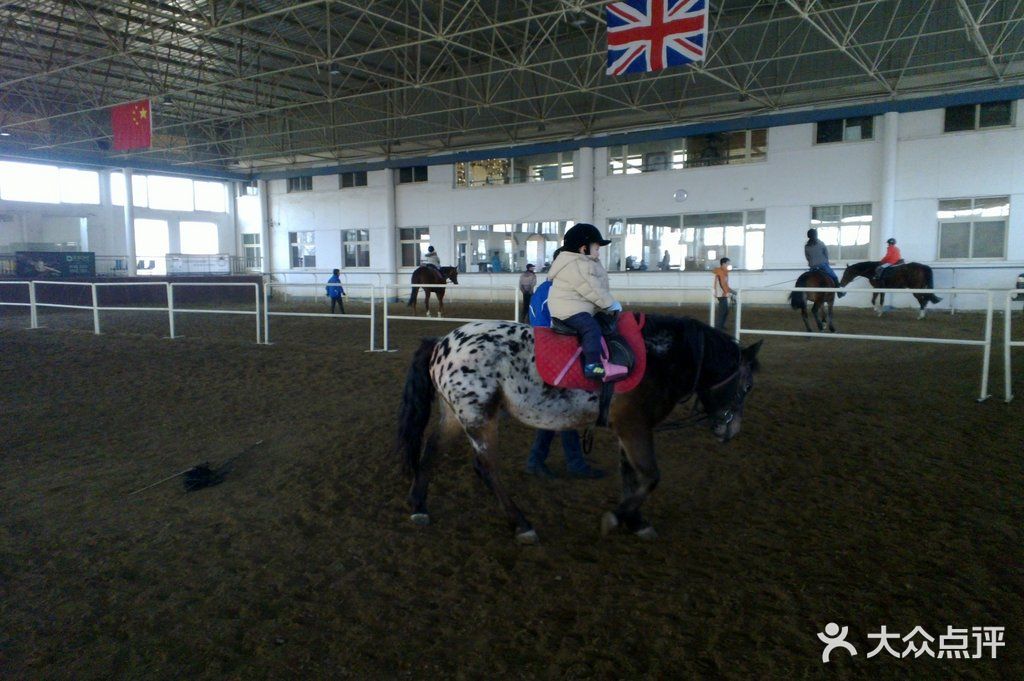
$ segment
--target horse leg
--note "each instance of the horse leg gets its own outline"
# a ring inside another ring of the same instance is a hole
[[[438,303],[439,308],[438,315],[439,318],[444,316],[444,307],[443,303],[444,295],[444,289],[438,289],[435,293]]]
[[[418,291],[418,287],[412,287],[412,291],[408,305],[413,307],[413,312],[414,316],[416,315],[417,305]]]
[[[511,525],[514,529],[516,541],[521,544],[535,544],[538,540],[538,536],[522,512],[516,505],[500,482],[496,464],[497,415],[488,419],[482,427],[467,429],[466,431],[475,452],[474,470],[488,488],[494,492]]]
[[[620,471],[622,479],[622,499],[614,511],[606,512],[602,517],[602,532],[606,534],[621,525],[637,536],[646,539],[653,539],[658,535],[652,526],[642,518],[640,508],[647,497],[656,487],[660,479],[660,475],[654,455],[653,431],[648,428],[639,427],[635,430],[624,430],[617,428],[620,444]],[[613,420],[615,424],[626,423],[620,417]]]
[[[882,316],[884,311],[884,307],[885,293],[883,292],[877,294],[879,298],[879,302],[875,309],[878,316]]]
[[[827,321],[828,327],[830,332],[835,333],[836,331],[833,321],[833,315],[834,300],[827,303]]]
[[[441,445],[449,447],[457,433],[461,430],[457,418],[446,403],[442,408],[440,423],[437,429],[431,433],[427,440],[412,482],[407,500],[412,512],[410,518],[414,523],[421,525],[428,525],[430,520],[426,505],[426,501],[433,460]]]
[[[801,308],[801,313],[803,322],[808,333],[813,332],[809,324],[808,319],[806,304]]]
[[[929,301],[929,296],[925,294],[914,294],[915,298],[918,300],[920,308],[918,318],[918,320],[924,319],[926,314],[925,310],[926,306]]]
[[[823,316],[821,312],[822,302],[820,298],[817,298],[814,303],[812,309],[812,313],[819,331],[820,332],[824,330]]]

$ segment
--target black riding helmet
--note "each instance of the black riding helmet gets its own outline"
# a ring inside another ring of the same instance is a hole
[[[565,233],[562,250],[574,252],[578,252],[581,247],[588,246],[592,243],[597,243],[603,246],[609,244],[610,240],[604,239],[598,228],[591,224],[587,223],[577,223]]]
[[[817,239],[817,230],[813,228],[812,228],[807,231],[807,235],[808,239]]]

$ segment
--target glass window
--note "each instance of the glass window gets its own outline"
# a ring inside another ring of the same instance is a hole
[[[869,259],[872,219],[872,205],[868,204],[847,204],[812,207],[811,227],[817,229],[820,240],[829,247],[829,255],[833,261],[841,259],[856,260],[865,260]]]
[[[944,132],[950,132],[976,130],[982,128],[1005,126],[1012,125],[1012,111],[1013,99],[977,104],[959,105],[945,108]]]
[[[200,181],[194,181],[195,205],[195,210],[201,211],[218,212],[222,213],[227,211],[226,202],[226,189],[224,183],[220,182]]]
[[[821,121],[816,124],[816,143],[820,144],[844,141],[851,141],[868,140],[873,138],[873,118],[869,116],[854,117]]]
[[[561,236],[569,223],[565,221],[538,221],[526,223],[511,223],[476,225],[457,225],[455,229],[456,235],[456,264],[460,272],[523,272],[527,263],[533,263],[540,271],[551,264],[554,252],[561,244]]]
[[[1006,246],[1009,212],[1009,196],[940,200],[937,213],[939,230],[939,259],[1004,259],[1006,255]]]
[[[154,175],[147,177],[149,188],[149,208],[179,211],[191,211],[195,210],[193,184],[191,179]]]
[[[169,239],[168,224],[165,220],[147,219],[136,219],[134,223],[136,254],[137,260],[136,267],[138,275],[166,275],[166,256],[169,249]]]
[[[300,177],[287,178],[287,192],[289,193],[305,191],[312,191],[312,176],[300,176]]]
[[[258,233],[244,233],[242,237],[244,261],[246,269],[262,269],[262,262],[261,235]]]
[[[413,183],[426,182],[428,179],[427,165],[404,167],[399,169],[399,183]]]
[[[981,104],[979,106],[979,127],[981,128],[1010,125],[1012,121],[1012,101],[998,101]]]
[[[14,201],[49,203],[59,203],[61,199],[60,192],[60,175],[59,170],[56,166],[11,162],[0,162],[0,199]]]
[[[401,267],[415,267],[420,265],[422,255],[426,253],[430,243],[429,227],[412,227],[399,229]]]
[[[213,255],[219,253],[218,230],[216,223],[183,221],[179,225],[180,250],[181,254],[192,254]]]
[[[343,267],[370,267],[369,230],[361,229],[355,229],[353,230],[343,230],[342,235],[343,259]]]
[[[316,256],[315,231],[301,231],[299,232],[289,232],[290,258],[291,268],[316,267]]]
[[[367,186],[367,171],[354,171],[339,174],[339,188],[346,188],[363,186]]]
[[[132,174],[133,203],[135,207],[148,207],[148,180],[146,175]],[[120,172],[111,173],[111,197],[113,205],[123,206],[125,202],[125,187],[124,174]]]
[[[60,199],[62,203],[100,204],[99,187],[99,172],[66,168],[61,168],[59,172],[60,192]]]

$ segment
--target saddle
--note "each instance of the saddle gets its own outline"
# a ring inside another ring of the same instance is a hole
[[[623,313],[615,326],[604,314],[595,315],[602,328],[603,340],[609,362],[627,367],[627,373],[613,381],[602,382],[588,379],[583,374],[582,350],[576,332],[553,317],[551,327],[534,327],[535,353],[536,366],[541,379],[547,384],[558,388],[579,389],[591,392],[601,392],[598,425],[607,425],[607,414],[612,394],[628,392],[637,386],[644,376],[646,365],[646,347],[643,340],[642,331],[645,319],[643,314]]]
[[[822,274],[826,276],[833,281],[835,287],[839,289],[839,282],[838,278],[834,276],[827,270],[819,266],[814,266],[807,271],[812,272],[817,272]]]

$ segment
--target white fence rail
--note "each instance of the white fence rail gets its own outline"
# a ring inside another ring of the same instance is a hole
[[[1014,290],[1005,292],[1004,309],[1004,401],[1008,403],[1013,399],[1011,372],[1012,360],[1011,356],[1013,347],[1024,347],[1024,341],[1012,341],[1012,303],[1017,300],[1018,295],[1024,295],[1024,291]]]
[[[276,287],[314,287],[318,289],[324,288],[324,283],[319,282],[303,284],[280,282],[265,282],[264,287],[264,343],[270,345],[270,320],[271,316],[282,317],[305,317],[351,319],[364,319],[369,320],[369,352],[376,351],[376,289],[373,285],[347,284],[346,290],[360,291],[364,290],[368,291],[369,305],[369,314],[346,313],[342,314],[335,314],[308,312],[272,312],[270,308],[271,288]]]
[[[934,293],[984,295],[987,302],[984,335],[981,340],[865,334],[831,333],[743,328],[742,323],[743,297],[753,292],[767,289],[736,289],[735,337],[739,341],[743,333],[764,335],[839,339],[870,340],[888,342],[904,342],[979,346],[983,349],[981,381],[978,402],[988,399],[988,382],[992,340],[993,306],[993,290],[952,289],[865,289],[863,293],[888,293],[892,292],[913,293]],[[835,288],[798,288],[794,287],[787,290],[808,293],[825,292],[836,292]],[[769,289],[777,292],[781,289]]]

